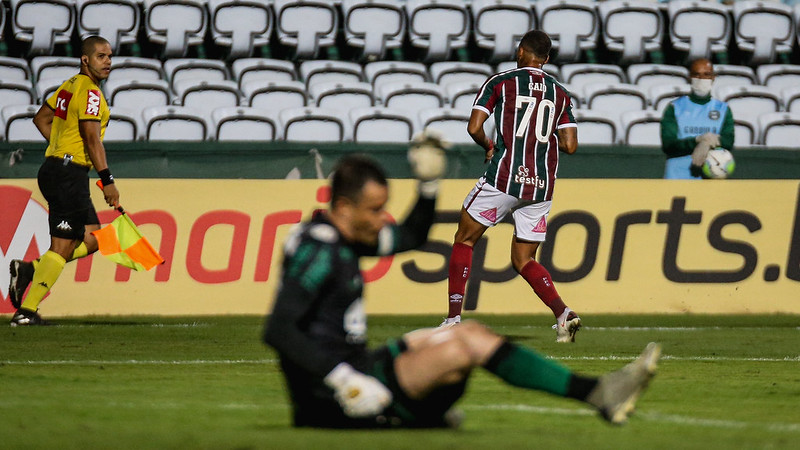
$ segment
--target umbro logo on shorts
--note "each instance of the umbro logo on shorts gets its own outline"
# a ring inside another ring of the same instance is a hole
[[[72,228],[66,221],[62,220],[56,227],[58,229],[64,231],[70,231],[73,229]]]

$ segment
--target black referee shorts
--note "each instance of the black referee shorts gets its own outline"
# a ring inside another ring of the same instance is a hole
[[[48,157],[39,169],[38,176],[38,183],[40,191],[48,203],[49,213],[49,227],[51,237],[82,240],[85,233],[85,226],[99,224],[99,220],[91,199],[89,189],[88,167],[70,163],[64,164],[64,160],[60,158]]]

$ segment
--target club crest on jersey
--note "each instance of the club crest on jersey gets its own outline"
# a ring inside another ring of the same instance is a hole
[[[520,184],[531,185],[537,187],[541,189],[545,188],[545,180],[536,176],[530,176],[530,171],[528,167],[523,166],[519,166],[516,174],[514,177],[514,182]]]
[[[543,216],[532,230],[532,232],[539,233],[546,233],[547,230],[547,226],[546,217]]]
[[[86,111],[87,115],[99,116],[100,102],[100,94],[99,90],[88,90],[88,95]]]
[[[497,208],[491,208],[493,209],[486,210],[479,213],[480,215],[489,221],[493,223],[496,222],[497,218]]]
[[[62,120],[66,120],[68,107],[72,97],[72,93],[65,90],[59,90],[56,100],[56,105],[54,113],[55,116],[61,118]]]

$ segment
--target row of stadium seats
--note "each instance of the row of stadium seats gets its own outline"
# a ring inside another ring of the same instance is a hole
[[[575,62],[601,45],[625,64],[646,61],[649,53],[662,51],[665,44],[693,58],[725,52],[733,45],[751,65],[776,61],[780,54],[787,58],[799,36],[800,8],[769,1],[737,1],[731,6],[708,1],[674,0],[663,4],[642,0],[612,0],[597,2],[590,0],[370,0],[252,0],[245,2],[224,0],[9,0],[9,12],[0,7],[2,27],[8,19],[11,32],[5,41],[13,40],[27,44],[27,56],[52,55],[56,45],[69,43],[75,37],[99,34],[109,39],[117,54],[126,54],[125,46],[140,43],[141,36],[160,49],[159,58],[185,57],[192,47],[202,47],[207,41],[226,50],[229,59],[253,56],[256,50],[275,43],[291,48],[296,59],[316,59],[322,50],[340,45],[358,50],[360,59],[382,59],[388,49],[413,48],[423,52],[422,59],[427,62],[451,59],[453,51],[472,45],[486,52],[491,63],[512,59],[517,41],[526,30],[538,28],[553,36],[557,56],[554,62]]]

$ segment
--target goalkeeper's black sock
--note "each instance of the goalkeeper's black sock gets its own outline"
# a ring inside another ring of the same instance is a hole
[[[585,401],[589,394],[598,384],[598,378],[594,377],[587,377],[573,374],[570,381],[566,397],[573,398],[578,400]]]
[[[505,341],[490,358],[484,366],[489,371],[493,373],[508,383],[515,386],[547,392],[564,397],[569,394],[573,376],[570,370],[559,363],[545,358],[534,351],[525,347]]]

